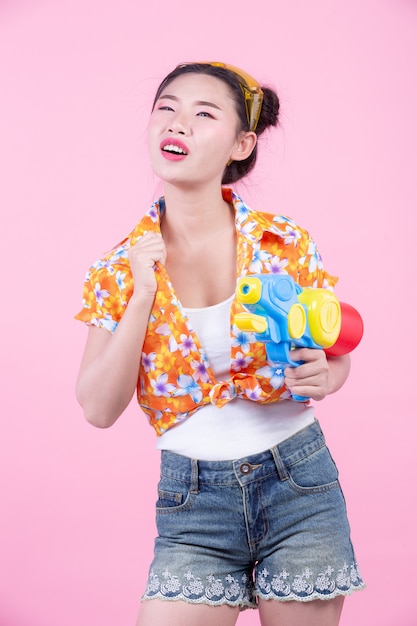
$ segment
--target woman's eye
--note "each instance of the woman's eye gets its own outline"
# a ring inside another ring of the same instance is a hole
[[[205,111],[202,111],[197,114],[198,116],[203,117],[213,118],[213,116],[209,113]]]
[[[173,111],[175,110],[171,107],[167,105],[163,105],[157,108],[160,110]]]

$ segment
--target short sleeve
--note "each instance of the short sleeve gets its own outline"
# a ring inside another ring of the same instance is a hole
[[[105,329],[113,333],[124,313],[125,309],[133,290],[133,280],[128,259],[128,250],[130,246],[130,239],[126,239],[107,255],[92,265],[86,275],[83,289],[82,308],[75,318],[90,325]]]
[[[330,274],[324,268],[322,257],[314,240],[310,238],[309,234],[305,231],[301,230],[302,234],[302,239],[300,243],[299,274],[299,282],[302,287],[315,287],[331,289],[331,291],[338,281],[337,277]]]

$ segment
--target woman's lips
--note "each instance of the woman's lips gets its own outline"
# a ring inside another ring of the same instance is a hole
[[[168,138],[161,141],[160,147],[163,157],[169,160],[177,161],[182,160],[189,154],[188,147],[184,143],[177,139]]]

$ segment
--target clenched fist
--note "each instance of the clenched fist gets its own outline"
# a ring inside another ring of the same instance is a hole
[[[154,296],[157,288],[155,273],[155,264],[158,262],[165,265],[166,255],[166,251],[165,244],[162,237],[159,233],[149,232],[141,237],[129,250],[129,260],[134,281],[134,291],[135,295]]]

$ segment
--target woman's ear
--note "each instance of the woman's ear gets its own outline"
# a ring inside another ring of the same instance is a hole
[[[243,132],[237,140],[235,148],[232,153],[230,157],[230,161],[242,161],[248,158],[252,152],[256,145],[257,141],[257,136],[255,132],[249,131],[251,132]]]

